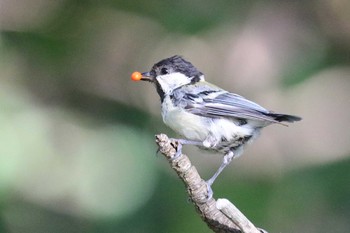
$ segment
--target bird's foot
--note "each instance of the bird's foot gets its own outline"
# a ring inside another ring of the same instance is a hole
[[[207,182],[206,180],[207,192],[206,202],[210,200],[213,196],[213,192],[214,193],[211,187],[212,183],[211,184],[209,179]]]
[[[185,145],[194,145],[201,146],[202,144],[203,143],[198,141],[194,141],[183,139],[179,139],[171,138],[169,139],[177,143],[177,149],[175,154],[171,160],[174,160],[178,158],[182,155],[182,146]]]

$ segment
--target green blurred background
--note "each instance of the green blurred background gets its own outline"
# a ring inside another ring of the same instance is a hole
[[[93,233],[136,232],[210,232],[187,200],[185,189],[162,156],[156,156],[155,134],[162,132],[177,136],[163,125],[160,115],[159,98],[151,84],[131,82],[130,75],[135,70],[148,71],[155,62],[175,54],[183,55],[201,70],[209,81],[251,99],[272,110],[303,116],[303,121],[286,127],[275,125],[264,130],[261,137],[227,168],[214,185],[214,196],[228,198],[258,226],[272,232],[292,233],[297,232],[350,232],[350,109],[350,2],[345,0],[323,1],[183,1],[129,1],[107,0],[98,1],[66,0],[0,0],[0,232],[67,233],[85,232]],[[220,164],[222,156],[203,153],[192,147],[184,148],[204,178],[210,177]]]

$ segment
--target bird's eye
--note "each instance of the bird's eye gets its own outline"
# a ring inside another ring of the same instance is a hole
[[[168,69],[164,67],[163,68],[162,67],[160,71],[162,75],[168,74]]]

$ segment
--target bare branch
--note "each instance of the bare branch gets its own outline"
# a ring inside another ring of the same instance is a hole
[[[213,198],[208,199],[207,187],[205,181],[201,178],[196,169],[191,163],[188,157],[184,154],[174,159],[175,154],[178,146],[177,141],[169,139],[166,134],[156,135],[156,142],[159,146],[159,150],[168,160],[172,168],[178,175],[185,185],[190,198],[200,216],[214,232],[221,233],[267,233],[266,231],[255,228],[253,224],[231,203],[225,199],[220,199],[217,201]]]
[[[267,232],[261,229],[258,230],[245,216],[241,213],[237,207],[232,204],[229,200],[225,199],[218,199],[216,202],[216,207],[226,216],[234,223],[244,232],[249,233],[260,233],[262,232],[267,233]]]

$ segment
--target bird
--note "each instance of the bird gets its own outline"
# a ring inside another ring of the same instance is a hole
[[[161,106],[161,114],[164,123],[181,136],[181,139],[175,139],[178,143],[178,147],[174,159],[181,155],[182,145],[194,145],[202,149],[223,154],[223,157],[221,165],[210,179],[206,181],[209,195],[213,194],[211,187],[218,176],[233,159],[239,157],[243,152],[243,148],[252,142],[259,136],[261,129],[271,124],[276,123],[286,125],[282,122],[290,122],[300,121],[301,117],[285,114],[277,113],[268,110],[258,104],[239,95],[225,90],[206,81],[204,74],[200,71],[190,62],[186,60],[181,56],[177,55],[164,59],[154,64],[150,71],[141,73],[136,71],[131,76],[134,81],[147,81],[153,83],[160,98]]]

